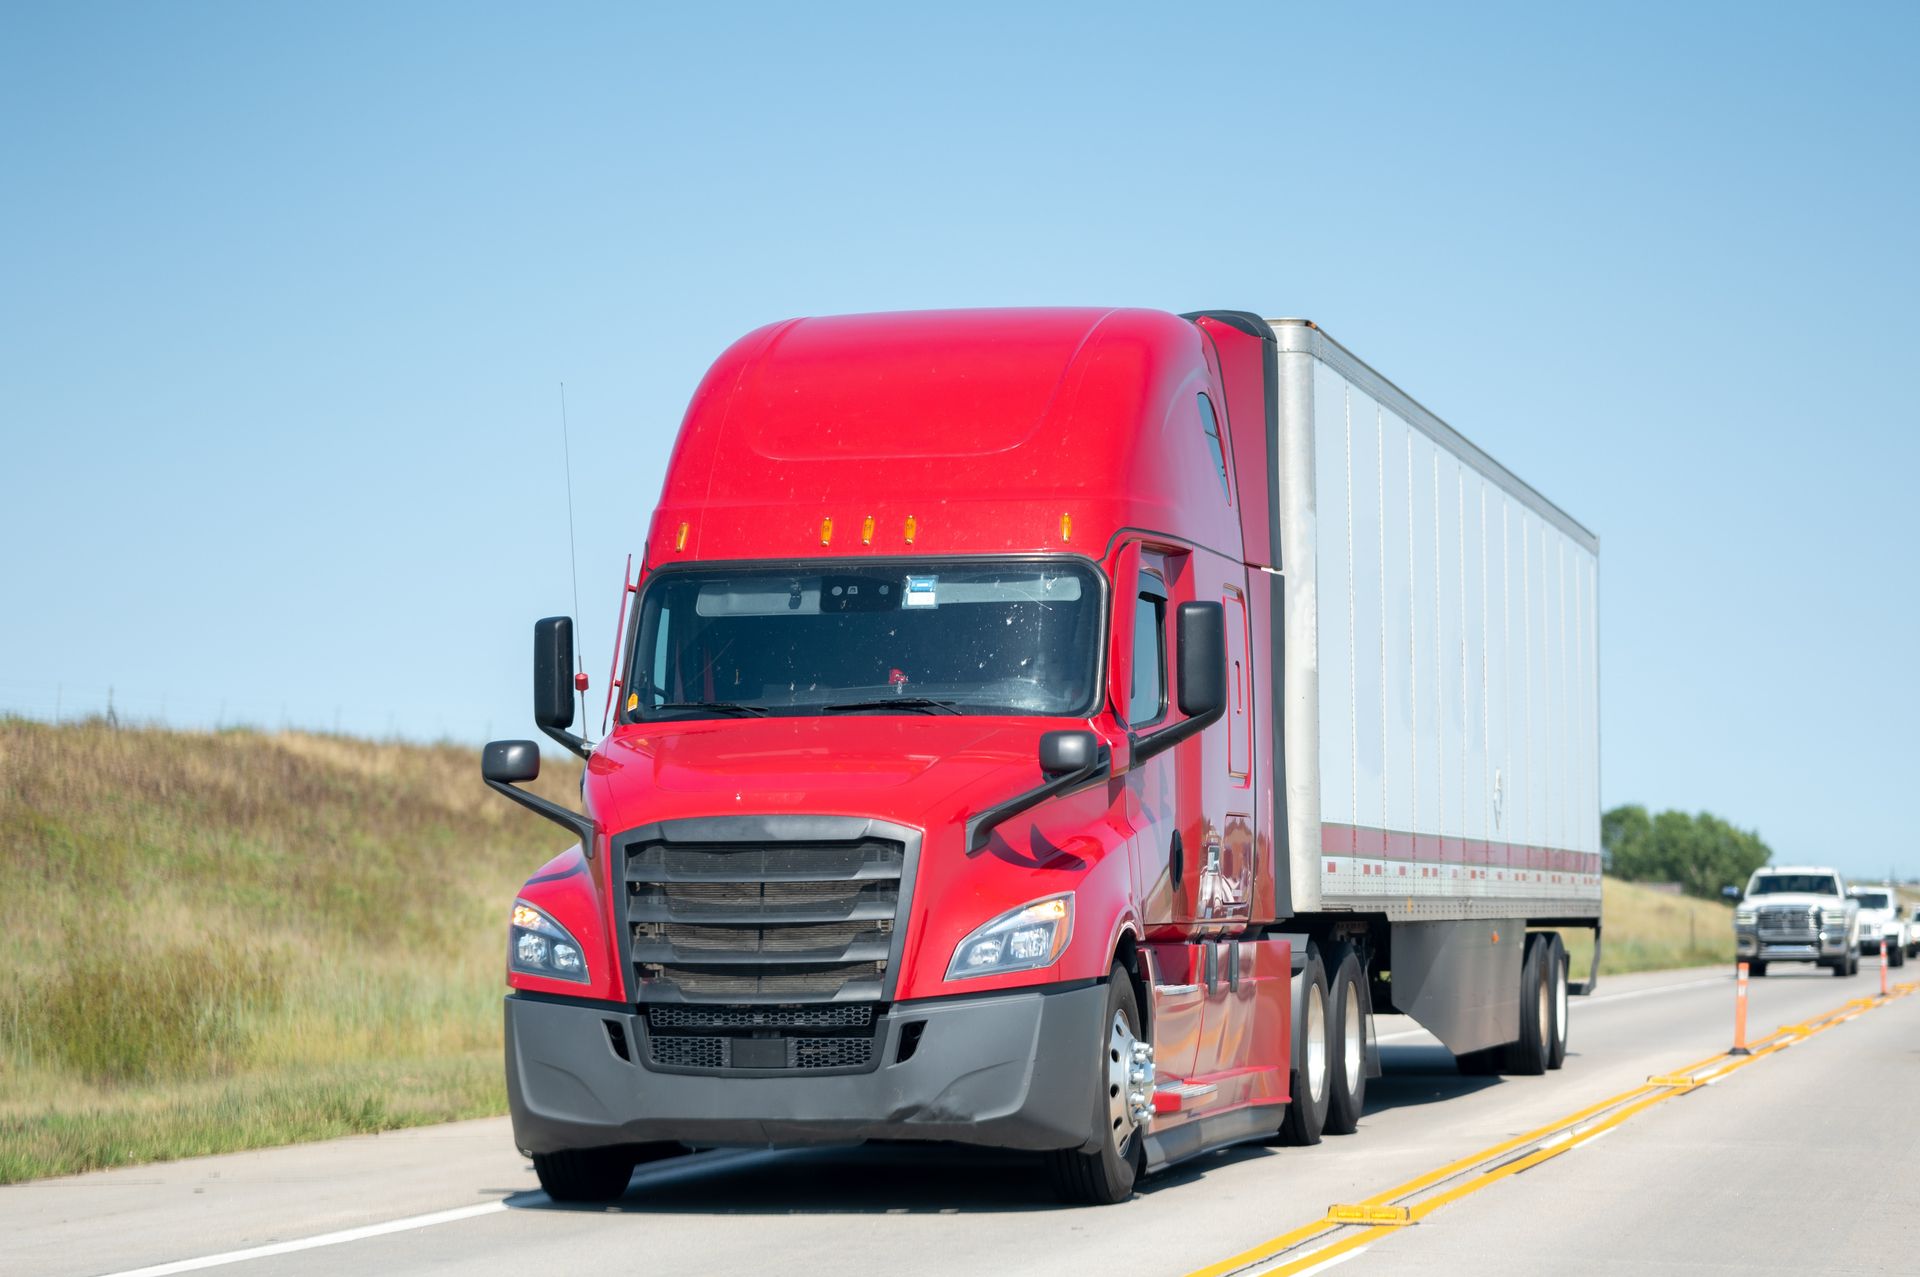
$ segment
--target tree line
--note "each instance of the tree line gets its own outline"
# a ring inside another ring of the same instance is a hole
[[[1755,831],[1739,829],[1709,812],[1691,814],[1670,809],[1651,816],[1643,805],[1628,803],[1603,813],[1602,840],[1608,871],[1616,877],[1638,881],[1676,882],[1687,895],[1717,899],[1728,884],[1743,888],[1752,872],[1770,862],[1773,852]]]

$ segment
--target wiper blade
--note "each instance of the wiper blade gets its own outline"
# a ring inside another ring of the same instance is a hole
[[[820,708],[823,713],[851,712],[899,708],[934,713],[962,714],[956,702],[916,696],[900,696],[825,705]]]
[[[665,702],[646,707],[650,710],[701,710],[740,716],[765,717],[769,712],[767,707],[753,704],[730,702]]]

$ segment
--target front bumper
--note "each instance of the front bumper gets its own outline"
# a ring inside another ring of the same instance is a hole
[[[1845,958],[1849,956],[1850,946],[1844,935],[1821,935],[1810,941],[1783,942],[1761,941],[1754,931],[1736,930],[1736,953],[1738,958],[1745,960],[1778,961],[1819,961]]]
[[[1103,1036],[1107,989],[1097,984],[1058,990],[1034,989],[971,997],[896,1003],[886,1018],[876,1069],[858,1073],[740,1076],[657,1072],[643,1063],[644,1024],[631,1010],[510,996],[505,999],[506,1072],[515,1143],[526,1154],[662,1140],[710,1146],[808,1145],[877,1140],[933,1140],[1033,1150],[1090,1146],[1098,1077],[1093,1060]],[[903,1029],[915,1022],[924,1025],[907,1059],[900,1060]],[[610,1040],[609,1023],[619,1026],[632,1059],[623,1059]]]

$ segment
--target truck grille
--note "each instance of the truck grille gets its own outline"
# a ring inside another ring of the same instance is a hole
[[[1814,944],[1819,940],[1815,909],[1802,906],[1764,906],[1758,910],[1756,920],[1758,937],[1762,942],[1784,944]]]
[[[637,1002],[653,1005],[725,1003],[738,1006],[877,1001],[886,995],[896,956],[897,929],[918,837],[914,831],[854,817],[742,817],[668,822],[634,831],[614,840]]]
[[[866,1069],[875,1059],[875,1038],[871,1035],[863,1037],[795,1037],[766,1042],[743,1038],[691,1036],[662,1036],[649,1039],[649,1062],[671,1068],[719,1070],[750,1068],[785,1070]],[[758,1048],[772,1052],[745,1058],[745,1051]]]

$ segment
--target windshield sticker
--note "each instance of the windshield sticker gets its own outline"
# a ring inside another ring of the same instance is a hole
[[[938,608],[937,593],[938,576],[906,576],[902,606],[908,608]]]

